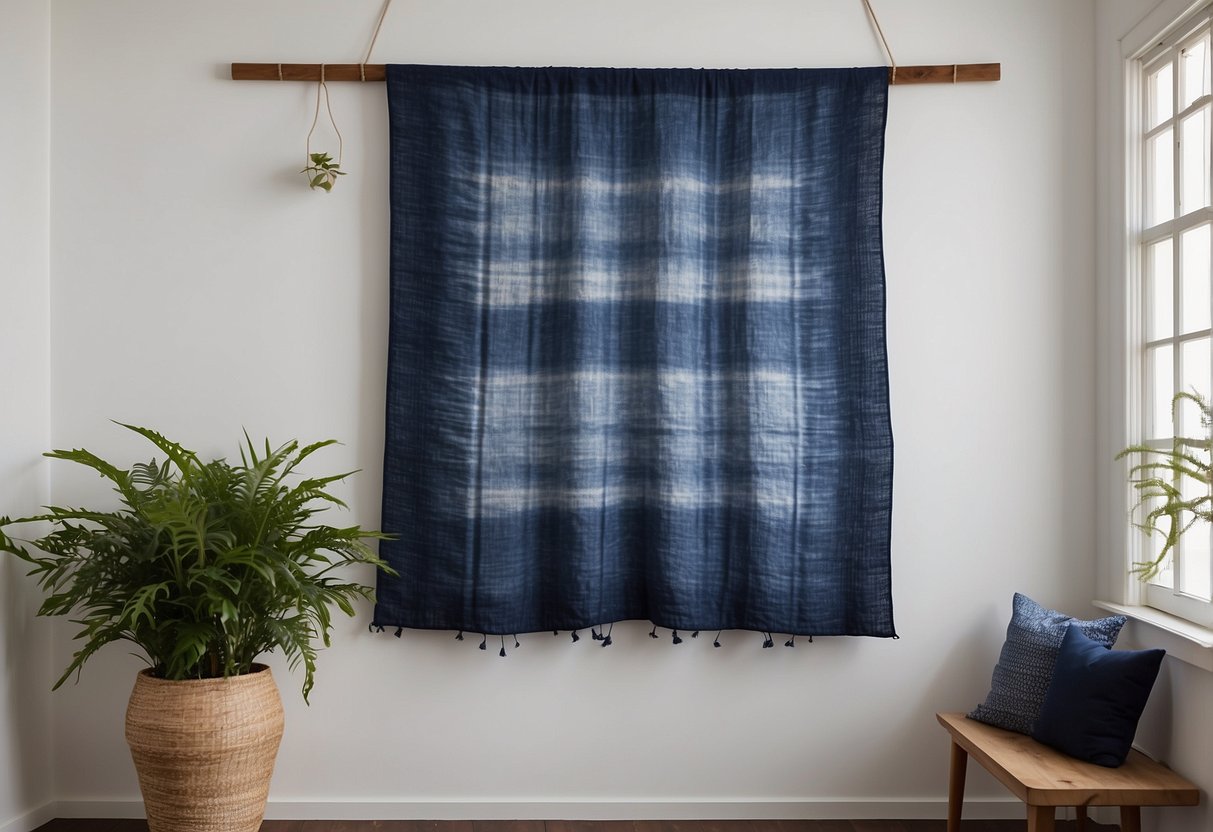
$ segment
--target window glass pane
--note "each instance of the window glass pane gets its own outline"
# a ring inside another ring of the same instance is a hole
[[[1154,439],[1168,438],[1173,435],[1172,423],[1173,373],[1173,356],[1171,344],[1154,347],[1148,351],[1146,364],[1147,378],[1145,389],[1149,391],[1149,406],[1148,415],[1151,423],[1147,426],[1147,434]]]
[[[1165,534],[1156,532],[1147,537],[1143,542],[1141,553],[1141,561],[1152,561],[1157,558],[1162,549]],[[1173,560],[1173,554],[1169,554],[1157,574],[1150,579],[1150,583],[1170,589],[1174,587]],[[1157,499],[1148,503],[1140,509],[1143,517],[1150,508],[1160,503]],[[1159,525],[1163,532],[1168,528],[1169,520],[1164,517],[1159,521]]]
[[[1209,523],[1199,521],[1185,531],[1180,541],[1179,570],[1178,590],[1204,598],[1209,598],[1211,540]],[[1182,477],[1181,492],[1186,500],[1194,500],[1202,496],[1207,496],[1209,491],[1208,483],[1202,483],[1191,477]],[[1198,458],[1208,458],[1203,454],[1197,453]],[[1185,523],[1191,515],[1184,515]]]
[[[1148,225],[1152,226],[1173,218],[1174,212],[1173,130],[1168,128],[1147,141],[1147,166],[1148,176],[1147,189]]]
[[[1187,213],[1210,204],[1210,188],[1209,165],[1210,146],[1209,121],[1209,108],[1207,105],[1194,114],[1183,120],[1180,135],[1181,159],[1181,213]]]
[[[1150,246],[1147,256],[1146,299],[1148,306],[1146,313],[1146,339],[1151,340],[1171,336],[1173,331],[1173,294],[1174,280],[1172,260],[1172,240],[1167,238]]]
[[[1152,128],[1172,116],[1173,104],[1173,64],[1168,60],[1163,66],[1149,76],[1148,87],[1149,103],[1148,107],[1147,128]]]
[[[1210,562],[1211,548],[1210,526],[1202,522],[1191,527],[1182,537],[1179,561],[1179,591],[1208,599],[1210,595],[1210,580],[1213,575],[1213,567]],[[1183,343],[1181,349],[1181,389],[1197,393],[1209,401],[1213,377],[1209,339],[1203,338]],[[1208,430],[1201,422],[1201,412],[1193,402],[1184,402],[1180,410],[1180,425],[1183,436],[1197,440],[1204,440],[1208,435]],[[1182,490],[1186,500],[1209,495],[1209,484],[1192,477],[1183,477]],[[1208,450],[1203,448],[1189,448],[1188,453],[1207,464],[1210,458]]]
[[[1184,232],[1181,236],[1181,331],[1186,333],[1208,328],[1210,324],[1210,226],[1206,224]]]
[[[1150,583],[1170,589],[1172,588],[1174,579],[1172,565],[1170,555],[1157,574],[1151,579]],[[1156,551],[1161,549],[1161,542],[1155,547]]]
[[[1204,521],[1199,521],[1184,534],[1181,540],[1180,572],[1178,589],[1182,592],[1207,600],[1211,599],[1211,585],[1213,577],[1213,564],[1211,564],[1210,525]]]
[[[1211,369],[1210,341],[1207,337],[1184,342],[1181,347],[1180,389],[1186,392],[1193,392],[1203,397],[1206,401],[1210,401],[1210,385],[1213,380]],[[1193,402],[1184,400],[1178,408],[1178,423],[1181,435],[1189,438],[1202,439],[1206,432],[1201,422],[1200,408]]]
[[[1182,53],[1181,64],[1181,91],[1180,110],[1184,109],[1198,98],[1209,92],[1209,43],[1208,34],[1185,48]]]

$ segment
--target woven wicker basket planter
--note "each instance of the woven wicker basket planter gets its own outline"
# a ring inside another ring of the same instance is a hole
[[[282,703],[269,668],[254,664],[254,673],[223,679],[170,681],[154,678],[145,670],[137,676],[126,714],[126,735],[139,779],[150,832],[258,832],[264,813],[269,786],[284,724]]]

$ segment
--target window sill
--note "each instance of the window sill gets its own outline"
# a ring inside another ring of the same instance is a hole
[[[1146,606],[1132,606],[1097,600],[1092,603],[1098,608],[1125,616],[1133,623],[1133,639],[1139,646],[1160,647],[1165,649],[1169,656],[1213,673],[1213,630]]]

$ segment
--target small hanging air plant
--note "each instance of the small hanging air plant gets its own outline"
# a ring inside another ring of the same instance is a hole
[[[308,176],[309,186],[313,189],[321,189],[330,193],[338,175],[346,175],[346,172],[340,170],[340,164],[334,161],[328,153],[318,152],[309,154],[310,164],[301,171]]]

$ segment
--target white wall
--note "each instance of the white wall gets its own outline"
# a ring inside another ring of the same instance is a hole
[[[1124,161],[1120,149],[1125,123],[1123,100],[1124,59],[1120,41],[1152,12],[1162,20],[1177,18],[1191,2],[1183,0],[1105,0],[1097,4],[1096,22],[1097,182],[1097,250],[1099,254],[1097,294],[1097,379],[1097,469],[1101,510],[1098,514],[1099,552],[1118,553],[1123,546],[1114,538],[1125,516],[1123,468],[1113,461],[1117,451],[1126,444],[1123,419],[1116,416],[1116,403],[1124,400],[1123,363],[1117,359],[1124,325],[1117,296],[1124,290],[1116,253],[1122,241]],[[1213,782],[1213,674],[1168,655],[1137,733],[1137,746],[1181,773],[1202,788],[1202,805],[1196,808],[1144,810],[1142,823],[1147,832],[1206,832],[1213,827],[1213,810],[1210,806]],[[1101,597],[1119,601],[1124,576],[1116,566],[1101,571],[1099,592]],[[1121,640],[1132,646],[1156,646],[1148,627],[1131,622]]]
[[[40,0],[16,0],[5,4],[0,36],[0,145],[4,158],[4,172],[0,187],[0,398],[0,514],[32,514],[47,501],[46,468],[40,456],[48,440],[49,344],[48,194],[49,154],[48,92],[49,88],[50,16],[48,5]],[[25,569],[9,556],[0,555],[0,828],[42,821],[37,810],[51,799],[49,623],[33,619],[39,602],[35,588],[24,577]]]
[[[1093,345],[1093,2],[889,0],[878,7],[900,62],[1001,61],[1005,80],[997,84],[896,88],[890,96],[885,213],[895,457],[894,586],[900,641],[836,639],[764,651],[756,634],[727,634],[719,651],[705,641],[651,641],[640,624],[616,629],[613,649],[532,634],[506,661],[446,634],[368,635],[366,614],[339,627],[334,648],[323,656],[310,710],[279,663],[289,726],[270,795],[281,815],[292,801],[413,802],[373,809],[375,815],[639,814],[940,814],[946,785],[947,741],[932,712],[970,708],[984,694],[1016,589],[1079,614],[1091,612]],[[53,7],[53,441],[129,458],[146,452],[107,421],[112,418],[154,426],[208,453],[232,451],[242,425],[256,435],[342,438],[324,465],[364,469],[350,491],[355,522],[378,523],[387,296],[387,138],[383,87],[333,84],[334,110],[346,136],[345,177],[331,195],[309,192],[298,173],[315,90],[308,85],[229,82],[229,60],[349,61],[363,50],[379,0],[269,0],[259,3],[56,0]],[[883,62],[860,5],[852,0],[568,3],[555,0],[398,2],[379,37],[378,59],[420,63],[712,66],[852,65]],[[54,699],[59,800],[136,800],[137,789],[122,741],[122,711],[138,664],[115,647]],[[990,779],[972,774],[973,813],[1019,812]],[[55,498],[71,502],[105,495],[97,481],[56,471]],[[355,813],[335,805],[310,815]]]

